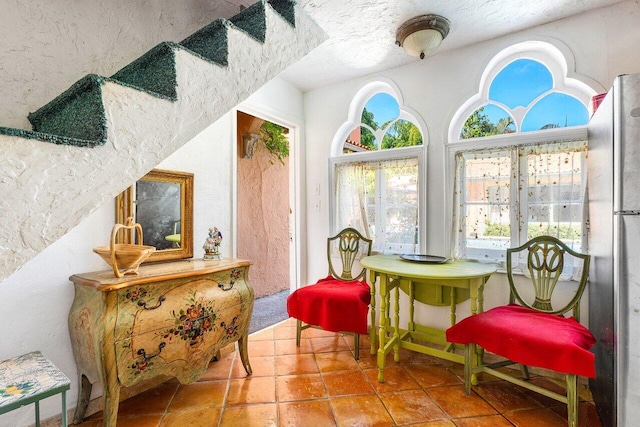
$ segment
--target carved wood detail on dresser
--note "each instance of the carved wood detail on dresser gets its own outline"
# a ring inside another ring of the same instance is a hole
[[[222,347],[237,340],[241,359],[247,373],[252,374],[247,351],[248,332],[254,301],[254,292],[248,277],[250,261],[232,259],[206,261],[193,259],[139,267],[139,275],[115,278],[111,271],[77,274],[69,277],[75,288],[75,298],[69,314],[69,328],[79,379],[79,399],[73,423],[82,422],[88,405],[93,383],[100,383],[103,389],[104,426],[115,426],[121,388],[133,386],[159,377],[176,378],[183,384],[194,382],[202,376],[209,363]]]

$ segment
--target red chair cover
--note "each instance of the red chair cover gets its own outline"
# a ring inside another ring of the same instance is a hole
[[[552,315],[517,305],[512,304],[494,308],[488,311],[471,316],[454,325],[445,332],[448,342],[463,344],[475,343],[490,352],[524,365],[546,368],[559,372],[595,378],[595,356],[589,351],[595,343],[595,339],[589,330],[583,326],[572,317],[568,318],[557,315]]]
[[[363,281],[340,281],[330,276],[320,280],[315,284],[303,287],[293,292],[287,299],[287,309],[290,316],[311,325],[320,326],[325,330],[336,332],[354,332],[360,334],[368,334],[367,319],[370,300],[370,289],[367,283]]]

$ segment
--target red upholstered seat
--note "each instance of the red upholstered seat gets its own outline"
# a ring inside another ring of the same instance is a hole
[[[370,300],[370,287],[363,281],[341,281],[330,276],[320,280],[315,284],[303,287],[292,293],[287,299],[287,308],[289,315],[308,324],[321,326],[325,330],[337,332],[342,331],[348,331],[363,334],[367,334],[367,318]]]
[[[595,339],[589,330],[571,317],[567,318],[559,315],[553,315],[513,304],[510,304],[468,317],[450,328],[446,331],[447,341],[462,344],[475,343],[488,351],[502,356],[520,364],[545,368],[560,372],[594,378],[595,374],[594,355],[589,350],[595,343]]]

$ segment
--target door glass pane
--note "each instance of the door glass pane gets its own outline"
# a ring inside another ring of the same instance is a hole
[[[465,235],[466,245],[469,250],[503,250],[509,247],[511,231],[510,220],[510,213],[511,199],[510,195],[511,181],[511,155],[509,150],[490,153],[472,153],[465,156],[465,193],[466,197],[465,210]]]
[[[583,217],[583,195],[581,162],[582,152],[546,152],[529,154],[527,158],[527,203],[528,207],[527,216],[527,235],[528,239],[541,235],[551,235],[559,238],[575,250],[581,250],[581,241]]]

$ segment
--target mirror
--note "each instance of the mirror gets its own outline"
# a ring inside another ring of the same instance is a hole
[[[154,169],[116,197],[116,223],[125,224],[127,217],[133,217],[135,222],[143,227],[143,244],[156,247],[156,251],[144,262],[154,262],[174,259],[189,258],[193,256],[193,181],[195,176],[191,173]],[[136,243],[134,234],[127,230],[120,230],[116,237],[116,243]]]

